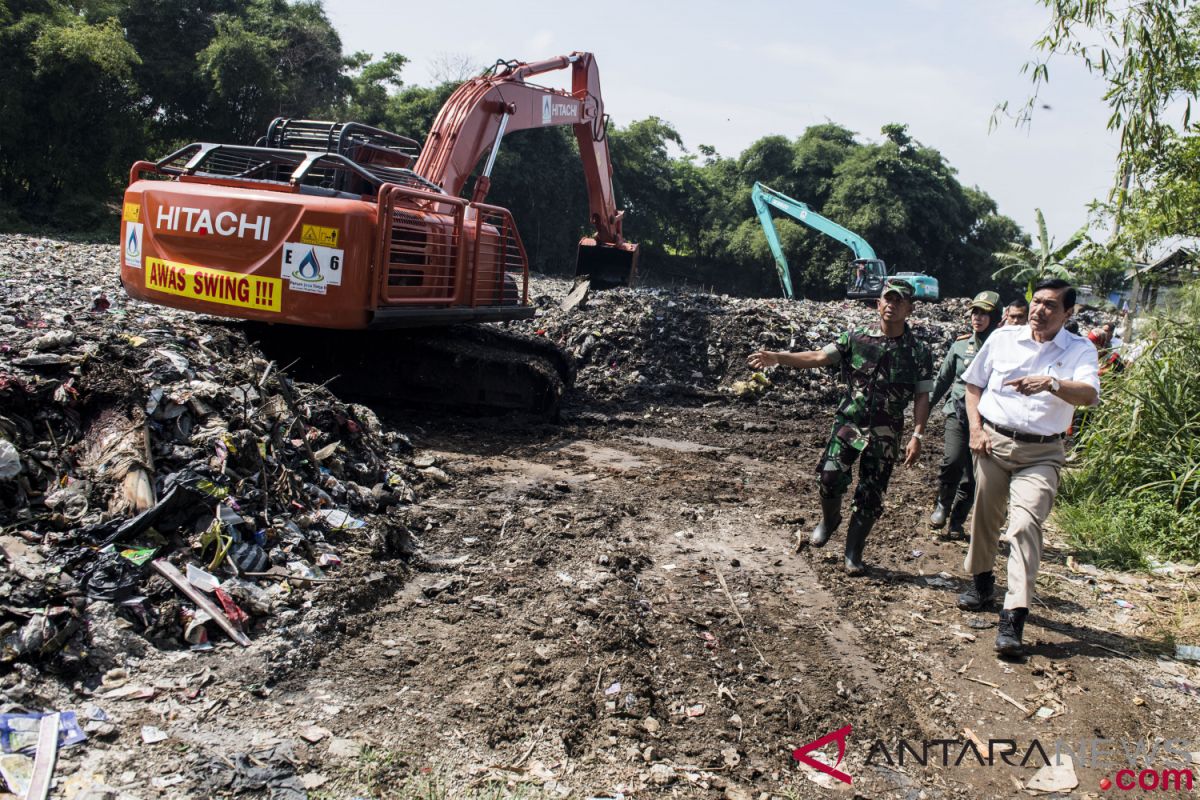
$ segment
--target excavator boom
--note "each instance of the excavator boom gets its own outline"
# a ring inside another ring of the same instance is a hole
[[[590,276],[594,287],[630,285],[636,273],[638,246],[626,242],[622,233],[623,212],[616,207],[599,74],[593,54],[575,51],[569,55],[532,62],[502,62],[480,76],[464,83],[453,93],[439,113],[413,171],[456,197],[461,194],[473,169],[487,153],[487,162],[474,187],[473,202],[482,202],[490,188],[491,170],[504,135],[518,130],[571,124],[577,140],[588,191],[591,223],[597,233],[580,241],[576,274]],[[530,77],[571,67],[573,89],[569,92],[528,83]]]

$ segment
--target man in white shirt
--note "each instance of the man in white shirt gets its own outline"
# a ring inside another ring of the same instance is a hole
[[[973,576],[973,585],[958,597],[959,608],[980,611],[990,604],[995,590],[994,563],[1000,537],[1009,542],[1008,583],[996,641],[996,651],[1007,656],[1021,655],[1023,628],[1033,594],[1042,551],[1042,526],[1051,511],[1065,459],[1063,436],[1071,423],[1075,407],[1097,404],[1100,395],[1096,351],[1088,340],[1063,328],[1074,310],[1075,290],[1064,280],[1053,278],[1036,286],[1030,309],[1028,326],[1004,326],[990,336],[964,375],[971,450],[975,454],[976,498],[964,568]],[[1002,538],[1000,530],[1007,512],[1009,526]]]

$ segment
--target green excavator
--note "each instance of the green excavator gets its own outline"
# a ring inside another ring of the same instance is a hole
[[[822,216],[803,203],[768,187],[757,181],[752,188],[752,200],[775,260],[783,292],[788,299],[795,298],[788,264],[773,224],[769,209],[773,207],[806,225],[848,246],[854,254],[848,276],[846,296],[851,299],[870,299],[879,297],[886,279],[889,275],[885,262],[877,257],[875,251],[861,236]],[[937,279],[923,273],[909,272],[897,272],[894,276],[905,279],[915,287],[915,299],[933,301],[940,299]]]

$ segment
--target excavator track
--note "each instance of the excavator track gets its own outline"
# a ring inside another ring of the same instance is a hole
[[[256,323],[230,323],[242,328],[250,339],[258,342],[267,357],[288,368],[293,376],[314,383],[328,382],[331,389],[344,398],[370,405],[436,408],[467,414],[521,412],[556,420],[563,395],[574,383],[575,369],[572,357],[544,338],[519,334],[489,325],[459,325],[433,329],[378,331],[347,331],[264,325]]]

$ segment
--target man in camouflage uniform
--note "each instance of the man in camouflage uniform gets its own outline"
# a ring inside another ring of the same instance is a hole
[[[965,403],[966,384],[961,377],[1001,319],[1000,298],[996,292],[985,291],[976,295],[969,306],[972,332],[960,335],[951,346],[939,370],[931,398],[931,405],[935,407],[946,396],[946,402],[942,410],[945,415],[944,454],[940,469],[937,503],[930,517],[932,528],[941,529],[949,519],[951,536],[966,539],[964,524],[973,504],[975,488],[974,474],[969,445],[969,431]]]
[[[839,365],[848,393],[836,412],[831,436],[818,468],[822,518],[809,537],[812,546],[823,547],[841,522],[841,499],[852,482],[851,469],[855,461],[861,459],[858,486],[855,492],[845,548],[845,569],[849,575],[861,575],[865,572],[862,556],[867,536],[882,511],[883,499],[898,454],[907,404],[914,401],[914,433],[905,448],[905,465],[913,465],[918,459],[929,411],[929,393],[933,385],[932,355],[928,346],[917,340],[905,321],[912,314],[914,289],[908,281],[889,278],[877,306],[881,323],[876,327],[854,329],[841,334],[836,341],[816,351],[798,353],[762,351],[750,355],[749,364],[758,369],[780,364],[800,368]]]

